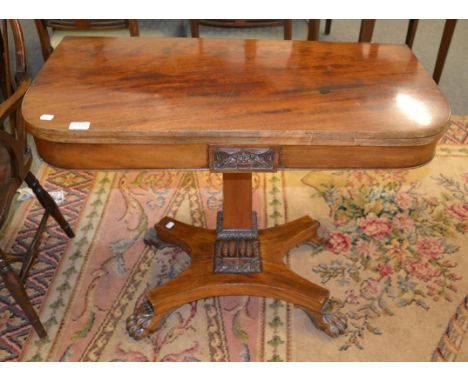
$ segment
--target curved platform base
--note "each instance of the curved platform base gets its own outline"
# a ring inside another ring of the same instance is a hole
[[[335,311],[335,304],[329,298],[328,290],[309,281],[290,270],[284,262],[284,256],[292,248],[304,242],[319,244],[323,241],[317,234],[319,223],[308,217],[304,217],[278,227],[257,231],[263,272],[238,274],[232,273],[214,273],[213,255],[216,231],[191,226],[167,217],[154,226],[158,236],[148,237],[147,244],[155,243],[159,247],[166,245],[174,245],[182,248],[191,255],[192,261],[188,268],[175,278],[160,286],[149,291],[145,302],[136,308],[134,313],[127,319],[127,330],[133,338],[140,339],[157,330],[167,316],[181,305],[197,300],[216,296],[247,295],[280,299],[294,304],[307,312],[315,326],[332,336],[340,335],[346,328],[346,318]]]

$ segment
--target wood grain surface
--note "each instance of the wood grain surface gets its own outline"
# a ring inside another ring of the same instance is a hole
[[[87,38],[67,37],[51,55],[24,99],[23,112],[30,131],[43,141],[69,143],[102,144],[258,144],[341,146],[414,146],[434,144],[442,132],[450,114],[449,105],[430,76],[407,46],[359,43],[338,43],[306,41],[242,40],[171,38]],[[89,130],[73,132],[67,128],[72,121],[87,121],[91,123]],[[45,113],[54,115],[53,121],[43,121],[38,118]]]

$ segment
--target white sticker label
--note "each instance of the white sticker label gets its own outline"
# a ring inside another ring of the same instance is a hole
[[[90,122],[71,122],[69,125],[69,130],[88,130],[90,127]]]
[[[44,114],[40,116],[40,120],[50,121],[54,119],[54,115],[48,114]]]
[[[169,222],[164,226],[168,229],[172,229],[175,225],[175,223],[171,221]]]
[[[53,191],[49,192],[50,195],[58,205],[62,204],[63,203],[65,199],[64,195],[64,191],[62,190],[58,191]]]

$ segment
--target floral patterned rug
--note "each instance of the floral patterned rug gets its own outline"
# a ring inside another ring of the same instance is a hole
[[[170,315],[160,330],[140,342],[130,339],[125,330],[125,321],[148,288],[162,284],[182,271],[191,259],[181,249],[169,248],[158,250],[145,246],[142,239],[147,229],[165,214],[197,226],[215,227],[216,213],[222,203],[221,176],[206,171],[190,172],[153,171],[93,172],[59,170],[43,165],[38,175],[49,190],[64,189],[66,199],[61,208],[78,235],[69,241],[51,220],[40,250],[40,256],[27,282],[27,289],[49,334],[47,339],[40,341],[2,285],[0,289],[0,360],[45,361],[418,361],[468,361],[468,277],[468,242],[466,236],[468,229],[468,117],[454,117],[431,164],[416,169],[387,171],[284,171],[254,175],[254,207],[258,214],[260,227],[275,226],[307,214],[320,221],[331,239],[322,247],[301,246],[288,253],[287,262],[301,275],[328,288],[348,318],[348,330],[343,336],[333,339],[318,331],[302,311],[283,301],[250,297],[210,298],[182,306]],[[2,248],[20,251],[27,246],[40,219],[40,206],[32,200],[21,204],[2,240]]]

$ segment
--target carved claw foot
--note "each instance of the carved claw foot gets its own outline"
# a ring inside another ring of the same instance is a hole
[[[140,305],[135,312],[135,313],[129,316],[126,322],[126,329],[130,336],[136,340],[139,340],[145,337],[149,334],[149,326],[152,320],[154,314],[154,310],[152,306],[149,302],[146,301]]]
[[[157,249],[162,249],[168,247],[173,247],[174,245],[173,244],[162,241],[158,236],[157,232],[154,228],[150,228],[145,234],[144,238],[144,242],[146,245],[153,246]]]
[[[309,314],[310,319],[316,327],[332,337],[337,337],[345,332],[347,325],[347,317],[342,313],[337,310],[337,305],[334,300],[328,299],[323,306],[321,315],[313,316]]]

